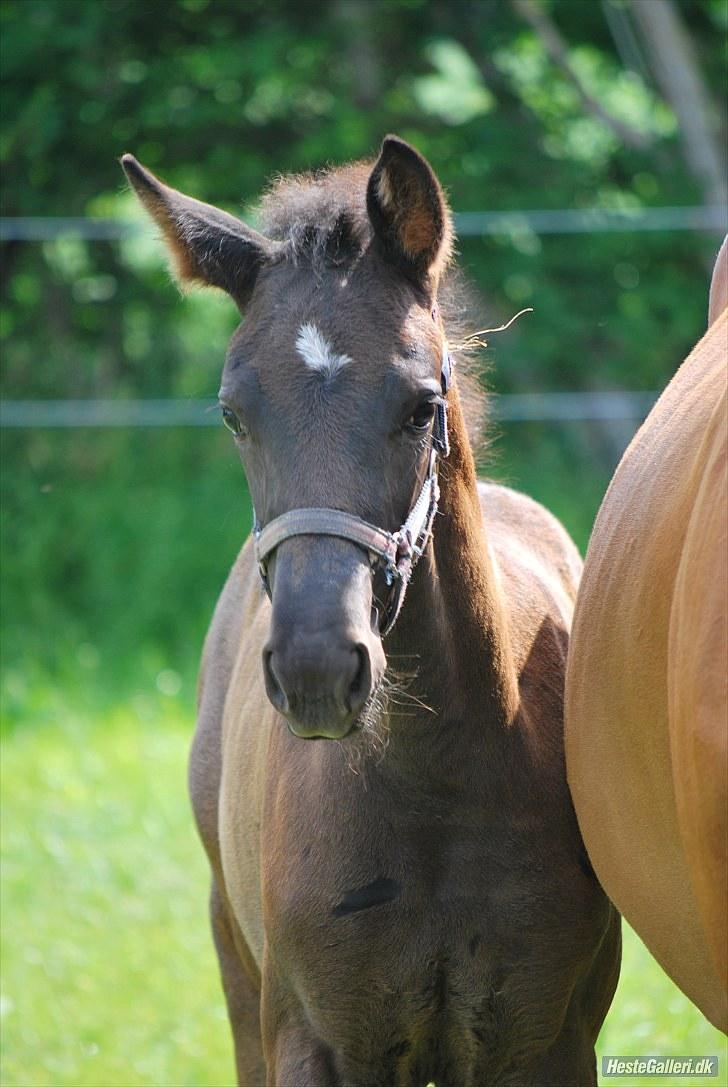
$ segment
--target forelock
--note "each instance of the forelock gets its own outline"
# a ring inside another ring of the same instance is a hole
[[[372,164],[356,163],[339,168],[277,178],[268,189],[259,206],[258,213],[261,229],[266,236],[286,244],[290,258],[295,261],[306,259],[315,264],[342,264],[356,259],[370,244],[372,231],[366,208],[366,188]]]
[[[268,238],[285,243],[287,258],[295,264],[309,262],[315,272],[322,272],[328,266],[352,264],[368,247],[372,238],[372,229],[366,206],[366,190],[373,163],[359,162],[341,167],[303,174],[277,177],[272,183],[260,202],[257,216],[261,230]],[[477,307],[456,266],[450,265],[441,281],[438,296],[448,338],[452,345],[459,344],[479,325],[469,316]],[[487,413],[487,401],[479,381],[477,363],[468,350],[460,348],[453,351],[457,363],[458,383],[470,439],[476,449],[484,449]],[[313,338],[308,334],[305,345],[312,350]]]

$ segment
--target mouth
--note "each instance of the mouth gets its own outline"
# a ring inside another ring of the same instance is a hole
[[[385,757],[390,737],[390,718],[402,718],[403,728],[436,714],[434,709],[410,692],[409,688],[416,677],[417,671],[406,673],[387,668],[357,716],[348,722],[328,723],[320,716],[307,723],[287,721],[290,733],[297,738],[313,740],[317,739],[338,741],[352,769],[369,759],[379,762]]]
[[[294,722],[289,720],[286,724],[291,735],[298,739],[309,740],[343,740],[356,728],[356,722],[341,725],[337,724],[332,725],[319,723],[308,725],[298,721]]]
[[[311,696],[297,701],[290,711],[285,713],[286,724],[291,735],[298,739],[311,740],[341,740],[347,737],[356,725],[359,716],[355,713],[342,714],[341,709],[334,700],[326,696],[319,697]]]
[[[368,746],[386,747],[385,737],[388,733],[388,726],[386,720],[389,703],[389,690],[393,683],[383,675],[357,715],[343,720],[327,719],[324,708],[318,703],[309,703],[298,710],[295,720],[287,719],[287,726],[291,735],[299,739],[312,740],[322,739],[339,741],[348,740],[355,744],[359,738]]]

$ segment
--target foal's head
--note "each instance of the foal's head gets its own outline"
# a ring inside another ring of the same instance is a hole
[[[393,532],[404,522],[428,472],[433,422],[441,390],[444,333],[436,303],[437,283],[451,253],[449,213],[439,183],[427,162],[405,142],[388,136],[375,165],[357,165],[316,176],[283,180],[267,195],[262,207],[263,235],[228,214],[167,187],[128,154],[121,162],[138,196],[161,227],[180,279],[220,287],[234,299],[244,317],[229,346],[219,397],[224,421],[232,433],[246,471],[258,521],[263,527],[290,510],[312,507],[343,511]],[[262,655],[267,694],[297,736],[341,738],[352,729],[383,677],[385,662],[379,629],[390,590],[381,571],[373,572],[366,549],[350,540],[330,535],[300,535],[286,538],[267,557],[267,578],[272,600],[270,634]]]

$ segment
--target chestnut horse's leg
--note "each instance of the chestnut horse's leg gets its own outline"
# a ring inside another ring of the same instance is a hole
[[[222,980],[235,1047],[236,1069],[239,1087],[266,1087],[266,1074],[260,1032],[260,992],[244,965],[234,934],[235,921],[231,917],[224,897],[213,877],[210,900],[210,912],[213,937],[219,960]]]

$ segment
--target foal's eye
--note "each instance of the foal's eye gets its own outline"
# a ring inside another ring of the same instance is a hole
[[[222,419],[223,423],[232,434],[237,437],[244,436],[246,432],[244,427],[237,415],[228,406],[222,406]]]
[[[405,423],[405,428],[415,432],[425,431],[429,426],[433,420],[436,408],[436,404],[431,401],[426,401],[418,406],[408,418]]]

